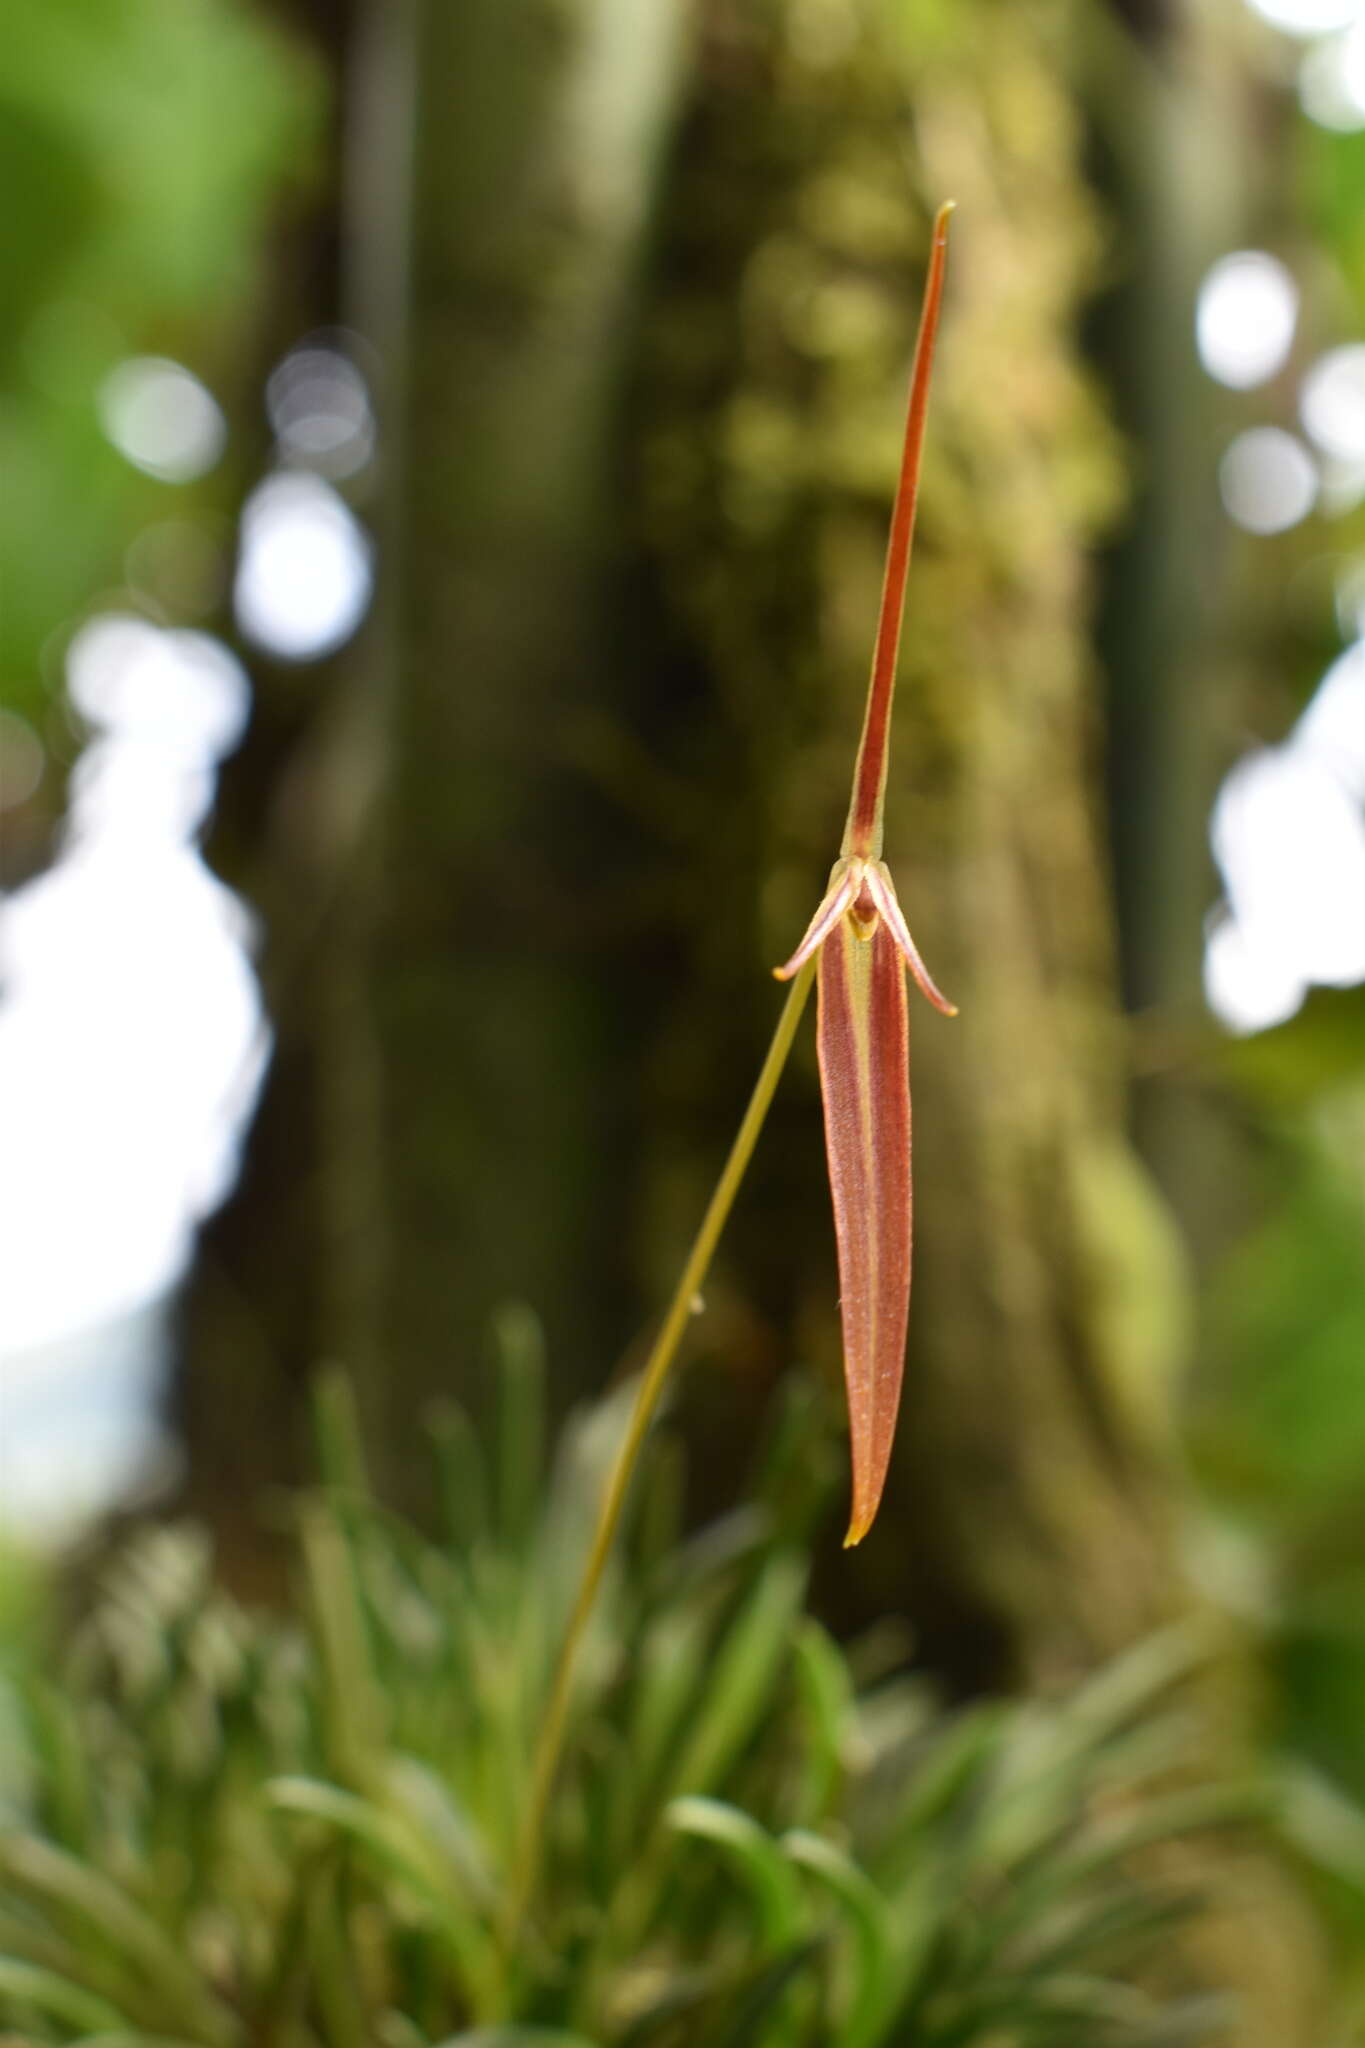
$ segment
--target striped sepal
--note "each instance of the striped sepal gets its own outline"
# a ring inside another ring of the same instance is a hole
[[[845,1545],[860,1542],[877,1512],[891,1452],[903,1372],[911,1272],[912,1217],[907,995],[903,960],[885,920],[878,918],[870,937],[860,937],[851,918],[846,916],[824,944],[818,963],[818,1044],[828,1161],[836,1230],[853,1471],[852,1511]]]

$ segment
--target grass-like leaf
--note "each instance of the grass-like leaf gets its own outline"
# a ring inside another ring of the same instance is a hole
[[[796,1936],[803,1917],[801,1894],[791,1858],[778,1843],[745,1812],[722,1801],[691,1795],[673,1800],[665,1814],[669,1824],[681,1832],[717,1845],[742,1875],[755,1905],[758,1937],[765,1948],[780,1949]]]
[[[1241,1795],[1197,1781],[1189,1767],[1188,1647],[1165,1638],[1055,1705],[1000,1702],[949,1715],[881,1649],[853,1659],[804,1612],[806,1554],[789,1534],[810,1512],[793,1475],[826,1468],[822,1405],[796,1403],[779,1433],[780,1476],[753,1509],[677,1542],[675,1508],[625,1527],[575,1674],[569,1760],[552,1809],[537,1903],[513,1946],[506,1939],[518,1810],[564,1602],[625,1414],[623,1401],[575,1427],[537,1475],[539,1428],[486,1449],[462,1423],[439,1431],[447,1472],[478,1469],[474,1497],[434,1543],[370,1498],[344,1395],[326,1398],[327,1488],[299,1516],[303,1592],[293,1619],[250,1618],[216,1590],[198,1535],[157,1529],[134,1540],[52,1670],[18,1686],[20,1755],[0,1762],[25,1807],[0,1839],[0,2023],[35,2048],[82,2042],[191,2048],[533,2048],[829,2048],[1133,2048],[1196,2037],[1206,2009],[1142,1993],[1134,1961],[1194,1906],[1141,1876],[1151,1842],[1245,1820]]]

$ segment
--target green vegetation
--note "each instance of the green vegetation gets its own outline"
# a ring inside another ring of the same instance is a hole
[[[809,1538],[840,1468],[819,1405],[803,1392],[790,1398],[749,1509],[684,1538],[680,1463],[667,1438],[651,1448],[649,1475],[585,1648],[539,1897],[523,1937],[509,1954],[499,1929],[532,1738],[607,1464],[625,1417],[620,1398],[573,1421],[544,1470],[539,1358],[528,1318],[507,1319],[494,1442],[484,1445],[455,1409],[433,1424],[445,1526],[434,1541],[392,1515],[368,1491],[347,1390],[333,1382],[319,1400],[325,1484],[298,1506],[298,1614],[256,1619],[215,1588],[207,1546],[191,1528],[144,1529],[107,1568],[53,1680],[18,1678],[5,1704],[7,1821],[0,1835],[0,2013],[24,2041],[146,2048],[352,2048],[446,2043],[780,2048],[1152,2043],[1202,2039],[1218,2015],[1214,2001],[1144,1974],[1143,1959],[1195,1905],[1188,1885],[1154,1877],[1150,1845],[1245,1815],[1246,1795],[1181,1785],[1191,1719],[1181,1691],[1198,1651],[1179,1633],[1145,1645],[1061,1702],[944,1708],[903,1668],[904,1642],[873,1635],[844,1652],[806,1610]]]
[[[9,0],[0,153],[14,202],[0,280],[0,738],[37,769],[0,778],[4,888],[47,869],[83,731],[60,686],[66,639],[91,614],[122,610],[240,644],[229,598],[243,498],[279,458],[261,400],[273,365],[339,330],[374,397],[375,461],[340,482],[375,544],[379,597],[363,636],[317,665],[253,654],[249,741],[224,775],[206,856],[257,915],[276,1058],[240,1184],[187,1281],[179,1387],[188,1519],[59,1567],[86,1590],[55,1603],[31,1561],[0,1554],[0,2047],[371,2048],[534,2042],[613,2048],[1090,2048],[1218,2034],[1224,1992],[1236,2048],[1360,2048],[1365,2012],[1365,995],[1319,986],[1289,1022],[1227,1040],[1198,1003],[1211,801],[1231,760],[1283,737],[1364,620],[1365,498],[1327,464],[1319,510],[1282,534],[1237,534],[1217,511],[1219,458],[1247,428],[1301,429],[1303,376],[1365,331],[1365,133],[1321,130],[1295,109],[1298,50],[1245,10],[1087,0],[362,0],[345,9],[230,0]],[[903,389],[935,205],[960,202],[892,768],[893,860],[918,939],[964,1011],[959,1031],[914,1027],[917,1272],[904,1430],[875,1537],[835,1566],[844,1466],[817,1398],[795,1388],[752,1497],[737,1467],[794,1356],[838,1377],[837,1283],[807,1032],[693,1323],[677,1440],[653,1441],[571,1677],[564,1761],[539,1830],[534,1761],[626,1397],[580,1416],[547,1454],[535,1336],[514,1316],[489,1428],[439,1410],[430,1488],[411,1417],[460,1376],[491,1302],[523,1290],[546,1318],[558,1415],[665,1297],[774,1021],[768,969],[794,942],[832,850],[867,669]],[[1196,291],[1216,258],[1260,246],[1284,260],[1301,303],[1292,357],[1265,386],[1216,386],[1194,349]],[[228,431],[219,466],[184,483],[135,470],[105,432],[109,373],[150,353],[202,376]],[[341,1385],[321,1397],[322,1482],[293,1513],[296,1597],[265,1615],[231,1597],[274,1558],[311,1361],[346,1362],[374,1488]],[[74,1065],[34,1121],[56,1144],[81,1101]],[[1312,1866],[1307,1887],[1269,1845],[1257,1812]]]
[[[0,699],[41,719],[55,668],[50,642],[121,576],[121,557],[140,527],[168,510],[165,490],[124,463],[102,432],[96,399],[103,378],[125,355],[148,348],[183,355],[231,401],[245,338],[258,316],[260,242],[280,193],[315,156],[322,84],[299,44],[281,34],[261,11],[200,0],[90,0],[58,8],[17,0],[6,12],[5,65],[0,90],[0,169],[8,191],[20,193],[0,270],[0,452],[8,485],[0,502]]]

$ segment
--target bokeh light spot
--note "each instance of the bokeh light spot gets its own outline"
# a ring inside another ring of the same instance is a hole
[[[1203,966],[1204,991],[1209,1008],[1230,1031],[1243,1035],[1267,1029],[1288,1020],[1298,1011],[1307,993],[1307,984],[1275,953],[1250,941],[1244,928],[1230,915],[1221,915],[1206,938]]]
[[[1297,438],[1280,428],[1264,427],[1247,430],[1235,438],[1224,455],[1219,472],[1221,496],[1229,517],[1245,530],[1262,536],[1282,532],[1298,523],[1313,509],[1318,489],[1317,471],[1308,451]]]
[[[368,607],[374,578],[368,538],[338,493],[317,476],[284,473],[270,478],[253,493],[243,512],[241,546],[234,591],[236,614],[243,632],[264,649],[282,658],[302,661],[321,657],[343,644],[355,631]]]
[[[68,687],[72,702],[90,724],[196,762],[218,759],[238,744],[249,717],[250,688],[242,666],[222,643],[195,631],[168,632],[134,615],[102,614],[74,635],[67,656]]]
[[[1201,362],[1210,375],[1232,388],[1250,388],[1271,378],[1287,360],[1297,319],[1298,295],[1294,280],[1283,264],[1263,251],[1241,251],[1222,258],[1211,267],[1199,290],[1196,311],[1196,339]]]
[[[1343,987],[1365,979],[1365,816],[1340,777],[1310,747],[1292,744],[1251,754],[1228,773],[1214,805],[1210,828],[1211,847],[1224,878],[1231,910],[1253,950],[1290,978]]]
[[[1291,744],[1310,751],[1358,801],[1365,802],[1365,646],[1352,646],[1331,665],[1294,728]]]
[[[249,955],[251,923],[244,906],[209,873],[194,839],[212,800],[216,759],[239,739],[248,711],[246,680],[230,651],[199,633],[166,632],[145,620],[108,614],[90,621],[71,642],[66,663],[71,694],[96,733],[71,774],[62,849],[55,864],[0,902],[0,1120],[8,1171],[0,1177],[0,1238],[9,1254],[0,1306],[0,1352],[7,1375],[17,1353],[71,1341],[162,1297],[184,1269],[196,1222],[223,1197],[235,1174],[242,1134],[268,1058],[270,1037]]]
[[[221,409],[207,388],[179,363],[160,357],[137,357],[119,364],[106,378],[99,395],[100,415],[108,438],[132,465],[159,479],[172,482],[188,481],[214,467],[226,442],[226,422]]]
[[[1358,0],[1248,0],[1248,5],[1260,16],[1285,33],[1305,38],[1326,34],[1349,25],[1358,13]]]
[[[1342,36],[1326,38],[1312,45],[1304,55],[1299,74],[1299,96],[1304,113],[1320,126],[1338,132],[1353,132],[1365,126],[1365,26],[1359,23]]]
[[[304,346],[287,356],[269,377],[266,396],[267,409],[284,458],[333,478],[351,475],[366,464],[373,450],[374,422],[368,387],[357,363],[334,347]]]
[[[1301,393],[1301,414],[1305,428],[1316,444],[1331,456],[1349,464],[1365,462],[1365,344],[1353,343],[1330,350],[1317,361],[1305,376]]]

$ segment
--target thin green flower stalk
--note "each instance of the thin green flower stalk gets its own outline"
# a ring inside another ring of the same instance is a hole
[[[820,988],[819,1052],[828,1164],[834,1205],[853,1460],[853,1506],[846,1544],[859,1542],[876,1513],[889,1458],[902,1376],[910,1285],[911,1173],[905,969],[937,1009],[956,1014],[926,972],[909,932],[881,854],[890,721],[951,204],[935,220],[868,696],[843,843],[827,892],[793,957],[775,974],[791,984],[763,1068],[637,1387],[633,1409],[604,1494],[590,1550],[555,1667],[535,1753],[505,1921],[505,1947],[510,1956],[523,1927],[543,1862],[547,1817],[564,1742],[576,1664],[645,1438],[776,1088],[813,982]]]
[[[814,981],[814,962],[793,978],[766,1057],[733,1144],[679,1278],[668,1309],[639,1380],[632,1410],[605,1489],[590,1550],[556,1663],[534,1756],[521,1840],[508,1911],[508,1935],[514,1939],[523,1922],[539,1871],[547,1811],[561,1755],[578,1651],[594,1607],[641,1450],[664,1391],[672,1365],[765,1120]]]

